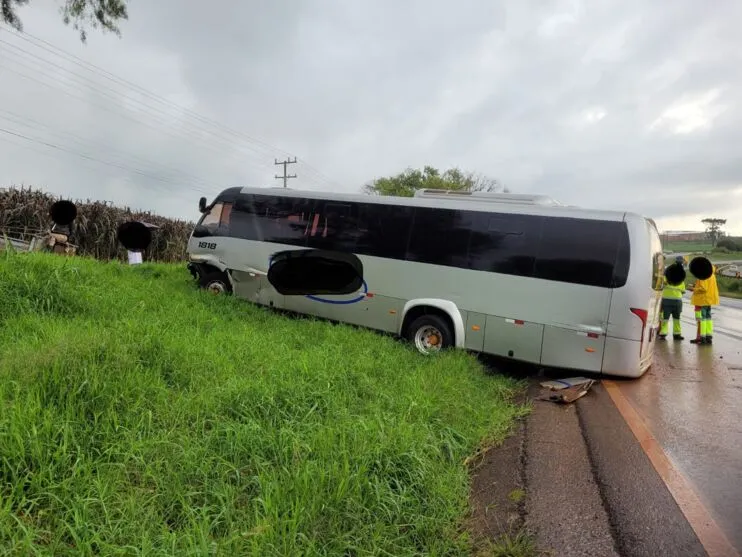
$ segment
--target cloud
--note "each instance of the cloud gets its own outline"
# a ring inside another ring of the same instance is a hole
[[[742,216],[737,211],[742,168],[736,149],[742,136],[742,70],[738,70],[738,29],[742,8],[735,0],[717,0],[713,10],[695,1],[529,0],[497,2],[466,0],[457,4],[382,0],[365,4],[324,0],[278,0],[262,3],[233,3],[204,11],[202,2],[175,0],[130,4],[130,20],[122,25],[122,39],[93,31],[83,47],[72,29],[64,26],[56,9],[38,1],[19,11],[27,32],[169,100],[165,104],[96,70],[90,70],[2,29],[0,59],[0,127],[77,152],[73,154],[0,132],[0,183],[35,183],[59,193],[130,203],[175,216],[195,217],[196,199],[235,184],[278,185],[276,159],[297,155],[292,187],[354,192],[372,178],[427,164],[443,168],[455,165],[493,176],[517,192],[545,193],[570,204],[641,212],[661,223],[699,229],[699,215],[728,217],[728,230],[742,234]],[[220,122],[220,127],[208,126],[203,117]]]

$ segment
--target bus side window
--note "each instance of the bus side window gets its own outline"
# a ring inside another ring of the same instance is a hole
[[[354,252],[358,235],[358,212],[357,207],[349,204],[318,201],[315,205],[315,211],[311,219],[309,235],[309,246],[320,249],[328,249],[347,252]]]
[[[360,203],[358,209],[356,253],[373,256],[404,260],[407,250],[411,230],[413,214],[413,208],[408,206],[388,206],[372,203]]]
[[[258,220],[253,207],[251,197],[238,197],[234,203],[229,218],[230,223],[229,230],[229,236],[249,240],[263,241],[262,232],[258,225]]]
[[[467,248],[471,232],[471,217],[464,211],[445,209],[421,207],[415,207],[413,226],[409,244],[407,260],[425,263],[452,266],[465,266],[467,259]]]
[[[308,200],[285,198],[278,196],[273,196],[266,201],[256,202],[256,213],[258,224],[262,233],[264,241],[300,246],[307,246],[307,229],[309,225],[309,216],[312,211],[312,202]]]
[[[533,277],[535,261],[540,233],[540,218],[527,215],[478,213],[472,217],[475,223],[468,251],[468,266],[472,269],[528,277]]]
[[[614,283],[614,272],[621,235],[621,227],[625,226],[623,222],[600,221],[587,219],[544,217],[544,226],[535,268],[537,278],[608,288]]]

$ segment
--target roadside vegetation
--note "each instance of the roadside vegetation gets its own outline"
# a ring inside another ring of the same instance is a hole
[[[717,246],[713,249],[710,243],[688,242],[668,242],[663,249],[674,252],[689,253],[688,260],[695,256],[702,255],[718,263],[729,261],[742,261],[742,238],[726,237],[718,241]],[[742,279],[738,279],[731,276],[723,276],[717,275],[717,279],[720,295],[735,298],[742,298]],[[689,287],[694,281],[690,278],[688,283]]]
[[[77,246],[77,254],[103,260],[116,259],[123,262],[127,260],[127,251],[117,240],[117,227],[127,220],[140,220],[160,227],[152,234],[152,243],[144,253],[145,260],[171,263],[185,261],[187,241],[195,223],[167,218],[147,211],[133,210],[128,207],[117,207],[107,202],[73,199],[78,211],[71,242]],[[38,189],[13,187],[0,189],[0,238],[4,232],[10,237],[28,241],[32,235],[48,229],[52,226],[49,213],[51,206],[61,198]],[[194,201],[194,214],[196,205]]]
[[[679,242],[667,242],[663,244],[663,249],[672,252],[682,252],[701,253],[711,251],[712,247],[710,242],[685,242],[681,241]]]
[[[663,245],[663,249],[668,252],[688,253],[692,255],[704,255],[715,260],[733,260],[738,259],[742,260],[742,238],[728,237],[721,238],[715,247],[709,242],[668,242]]]
[[[0,254],[0,405],[0,476],[0,546],[13,555],[466,555],[474,545],[461,525],[468,510],[469,478],[463,460],[484,445],[497,444],[525,409],[514,402],[520,384],[504,377],[488,374],[473,356],[455,350],[429,359],[388,336],[327,322],[292,318],[228,297],[215,297],[196,289],[182,265],[151,263],[136,266],[46,254]]]
[[[717,284],[719,289],[720,295],[733,298],[742,299],[742,279],[739,279],[731,277],[717,276]]]

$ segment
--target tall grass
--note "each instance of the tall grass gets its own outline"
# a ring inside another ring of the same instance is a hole
[[[136,266],[43,254],[0,254],[0,459],[0,547],[12,555],[466,555],[471,545],[459,522],[467,510],[468,476],[462,461],[481,444],[500,441],[521,409],[512,402],[517,385],[503,377],[487,375],[472,356],[457,351],[428,359],[392,339],[370,332],[318,321],[291,319],[231,298],[215,297],[196,289],[182,266],[151,264]]]
[[[153,233],[151,243],[144,255],[147,260],[163,262],[185,261],[187,242],[194,223],[171,219],[141,211],[134,211],[127,207],[115,207],[108,203],[88,200],[74,200],[78,210],[78,215],[75,221],[72,242],[78,246],[77,254],[104,260],[116,259],[122,261],[127,261],[127,252],[119,243],[116,236],[118,225],[128,220],[140,220],[159,226]],[[48,193],[30,188],[14,188],[0,189],[0,232],[7,231],[9,236],[27,240],[29,235],[41,230],[48,230],[52,224],[48,213],[52,205],[58,198]]]

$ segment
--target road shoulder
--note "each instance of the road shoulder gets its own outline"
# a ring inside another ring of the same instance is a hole
[[[489,451],[472,468],[472,487],[470,499],[473,511],[468,524],[475,541],[494,540],[523,531],[534,536],[539,550],[555,555],[648,556],[652,555],[695,556],[707,555],[695,533],[603,386],[598,382],[585,397],[570,406],[535,400],[540,390],[537,379],[532,379],[526,398],[533,404],[533,411],[517,425],[512,435],[501,445]]]

